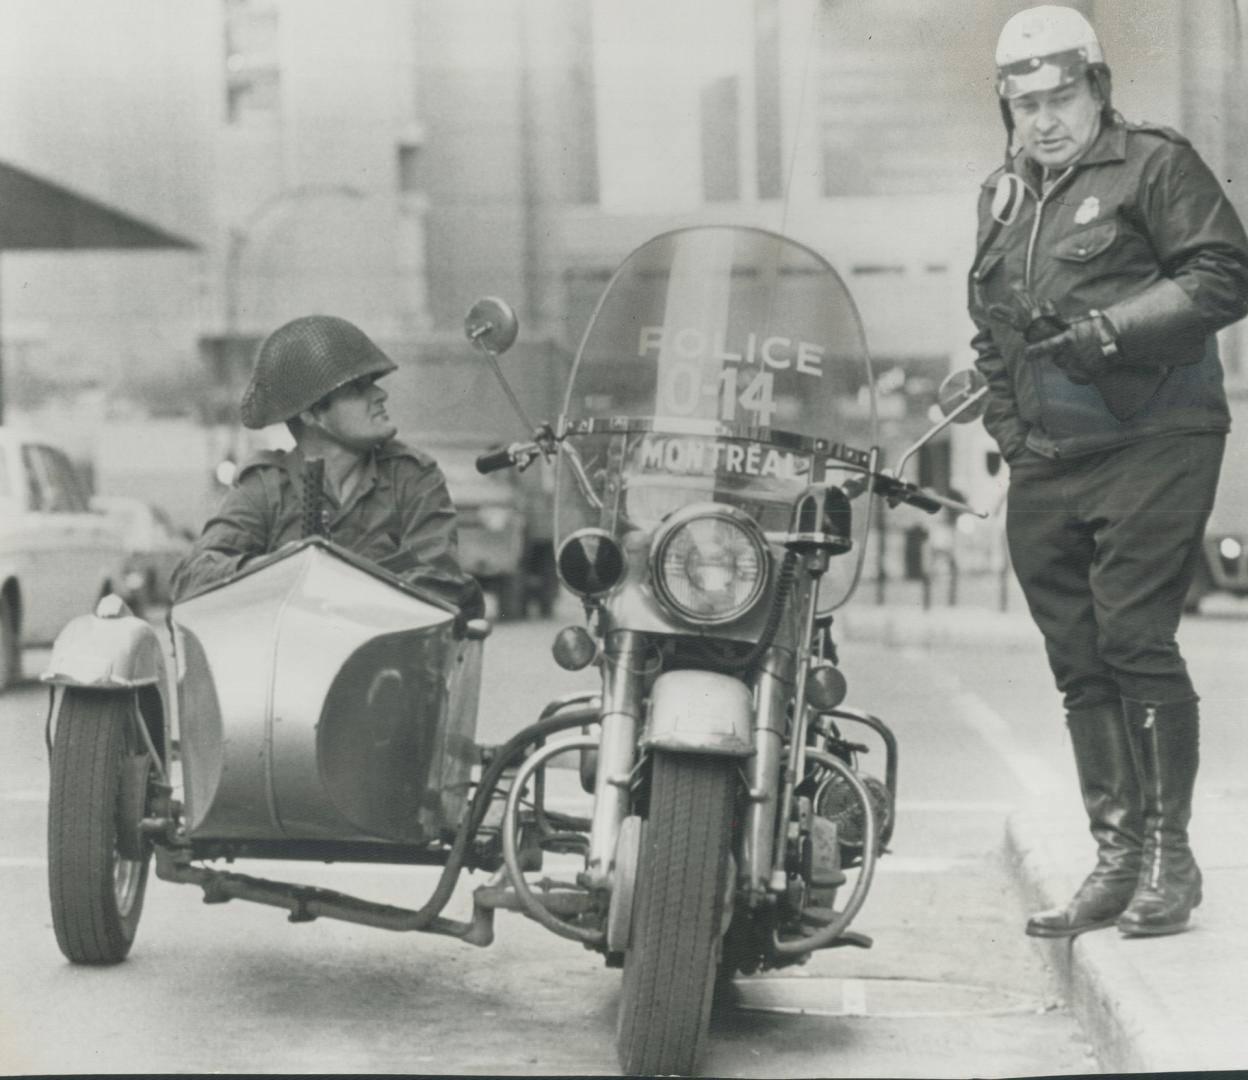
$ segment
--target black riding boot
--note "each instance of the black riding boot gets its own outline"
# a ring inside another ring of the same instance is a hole
[[[1116,702],[1068,712],[1067,716],[1081,792],[1092,834],[1098,845],[1097,864],[1066,906],[1038,913],[1028,920],[1025,933],[1037,937],[1064,937],[1111,926],[1131,901],[1140,873],[1143,825],[1141,792],[1120,705]]]
[[[1199,756],[1199,715],[1196,701],[1154,706],[1124,700],[1124,709],[1144,799],[1144,853],[1134,897],[1116,924],[1125,936],[1174,934],[1186,928],[1192,910],[1202,900],[1202,877],[1188,843],[1187,829]]]

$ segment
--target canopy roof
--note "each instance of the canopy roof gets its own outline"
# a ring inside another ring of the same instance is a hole
[[[153,248],[196,249],[197,244],[0,160],[0,250],[51,250]]]

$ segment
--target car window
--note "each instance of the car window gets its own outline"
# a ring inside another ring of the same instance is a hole
[[[88,509],[87,499],[73,467],[63,453],[50,447],[31,444],[23,447],[23,455],[27,468],[31,490],[31,507],[35,510],[50,513],[85,513]]]

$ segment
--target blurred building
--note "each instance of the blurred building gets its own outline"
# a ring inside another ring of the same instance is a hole
[[[925,386],[970,358],[964,300],[978,185],[1001,158],[1005,142],[991,85],[996,32],[1022,0],[955,5],[946,0],[396,0],[6,0],[0,7],[0,160],[199,245],[199,252],[8,253],[0,257],[0,322],[13,385],[25,376],[97,383],[107,399],[129,391],[153,409],[161,393],[219,427],[222,452],[235,452],[236,404],[256,341],[285,319],[319,309],[352,318],[406,361],[454,362],[464,312],[479,294],[501,294],[518,307],[526,339],[565,354],[575,346],[610,272],[632,247],[658,231],[701,221],[740,222],[780,230],[820,250],[842,271],[861,308],[876,361]],[[1245,0],[1076,0],[1097,25],[1115,74],[1116,102],[1128,117],[1170,123],[1189,134],[1247,212],[1248,142],[1242,138]],[[1227,334],[1227,369],[1245,385],[1243,328]],[[430,368],[411,392],[437,398],[438,373]]]
[[[121,379],[132,364],[193,365],[199,256],[180,242],[200,243],[211,222],[208,143],[202,138],[210,108],[206,77],[211,72],[199,43],[214,30],[212,0],[190,0],[175,7],[155,0],[116,0],[107,4],[52,0],[7,0],[0,8],[0,164],[6,171],[0,251],[0,332],[10,391],[30,378],[99,383]]]

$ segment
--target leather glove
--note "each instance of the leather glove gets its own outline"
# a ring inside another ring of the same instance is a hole
[[[1114,328],[1101,312],[1093,311],[1086,316],[1075,320],[1058,333],[1027,345],[1023,351],[1026,360],[1051,359],[1074,385],[1087,385],[1114,369],[1118,362],[1118,352]]]
[[[1054,304],[1049,300],[1039,301],[1021,284],[1013,284],[1005,300],[995,303],[987,309],[988,315],[1004,322],[1030,342],[1039,340],[1065,328],[1066,324],[1057,316]]]
[[[1204,358],[1208,331],[1200,309],[1177,282],[1163,278],[1136,295],[1106,307],[1104,315],[1112,324],[1124,363],[1134,368],[1157,370],[1197,363]]]

